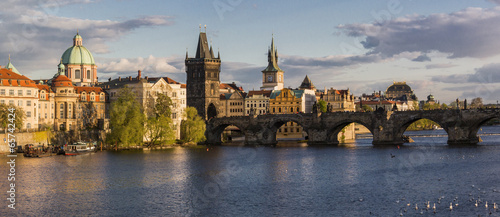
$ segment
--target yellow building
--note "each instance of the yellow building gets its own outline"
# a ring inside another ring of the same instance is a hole
[[[304,90],[295,90],[284,88],[284,89],[272,92],[269,101],[269,114],[291,114],[305,112],[305,103]],[[284,138],[303,138],[307,135],[303,131],[302,127],[296,123],[292,122],[288,122],[279,128],[277,134],[277,139]]]

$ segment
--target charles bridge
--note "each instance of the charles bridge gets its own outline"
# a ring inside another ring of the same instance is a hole
[[[207,121],[206,130],[207,143],[215,145],[221,144],[221,135],[225,128],[231,125],[238,127],[245,136],[245,145],[264,145],[271,146],[277,144],[276,135],[278,129],[284,124],[291,121],[296,123],[303,127],[303,131],[307,132],[309,145],[335,145],[339,144],[337,137],[338,133],[346,126],[352,123],[357,123],[366,127],[373,135],[373,145],[402,145],[405,141],[403,135],[408,126],[414,122],[421,119],[428,119],[437,123],[448,133],[448,145],[476,145],[479,141],[477,133],[481,126],[488,121],[494,118],[500,118],[500,109],[471,109],[467,110],[431,110],[409,111],[386,111],[364,112],[340,112],[318,113],[280,114],[271,114],[229,117],[213,118]]]

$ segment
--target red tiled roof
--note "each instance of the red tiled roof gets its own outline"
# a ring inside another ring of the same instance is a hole
[[[50,86],[43,84],[36,84],[36,86],[37,86],[39,90],[44,90],[48,93],[52,93],[53,92],[50,87]]]
[[[181,84],[181,88],[186,88],[186,84]]]
[[[249,91],[247,95],[249,97],[253,96],[254,95],[263,95],[267,97],[271,97],[270,96],[272,92],[271,90],[262,90],[258,91]]]
[[[82,92],[88,92],[88,93],[92,92],[99,93],[103,92],[102,88],[100,87],[86,87],[76,86],[75,88],[77,93],[80,94]]]
[[[54,79],[52,81],[52,85],[55,86],[69,86],[67,87],[73,86],[71,79],[70,79],[64,75],[60,75],[58,76]]]
[[[37,87],[35,82],[23,75],[20,75],[8,69],[2,68],[0,70],[0,85],[5,86],[12,86],[33,87]]]

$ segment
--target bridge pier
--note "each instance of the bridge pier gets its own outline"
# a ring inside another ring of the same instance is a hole
[[[248,130],[246,134],[245,135],[245,145],[254,146],[276,146],[277,142],[276,137],[276,132],[274,132],[268,129],[262,128],[261,128],[257,130]]]
[[[479,138],[476,133],[476,129],[468,127],[451,127],[447,129],[448,135],[448,139],[447,143],[450,145],[457,146],[464,146],[477,145],[479,142]]]
[[[320,129],[312,128],[307,131],[308,135],[308,140],[307,144],[310,145],[331,145],[335,146],[339,144],[339,142],[336,136],[337,135],[331,136],[333,138],[329,138],[327,129]]]

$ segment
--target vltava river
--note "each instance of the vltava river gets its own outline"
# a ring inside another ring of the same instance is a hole
[[[479,133],[488,134],[480,137],[485,141],[476,147],[450,147],[446,145],[446,137],[444,131],[410,132],[415,142],[399,148],[395,147],[378,148],[371,146],[371,139],[358,140],[355,144],[338,147],[309,147],[294,143],[281,145],[277,147],[249,147],[231,146],[184,148],[172,148],[161,151],[100,152],[88,155],[68,157],[60,156],[33,159],[18,157],[16,167],[16,210],[7,209],[8,200],[2,199],[0,216],[235,216],[399,216],[432,215],[435,203],[437,216],[495,216],[500,216],[500,210],[493,210],[494,204],[500,204],[500,127],[484,127]],[[7,198],[8,159],[2,155],[0,186],[3,198]],[[474,206],[478,199],[478,207]]]

